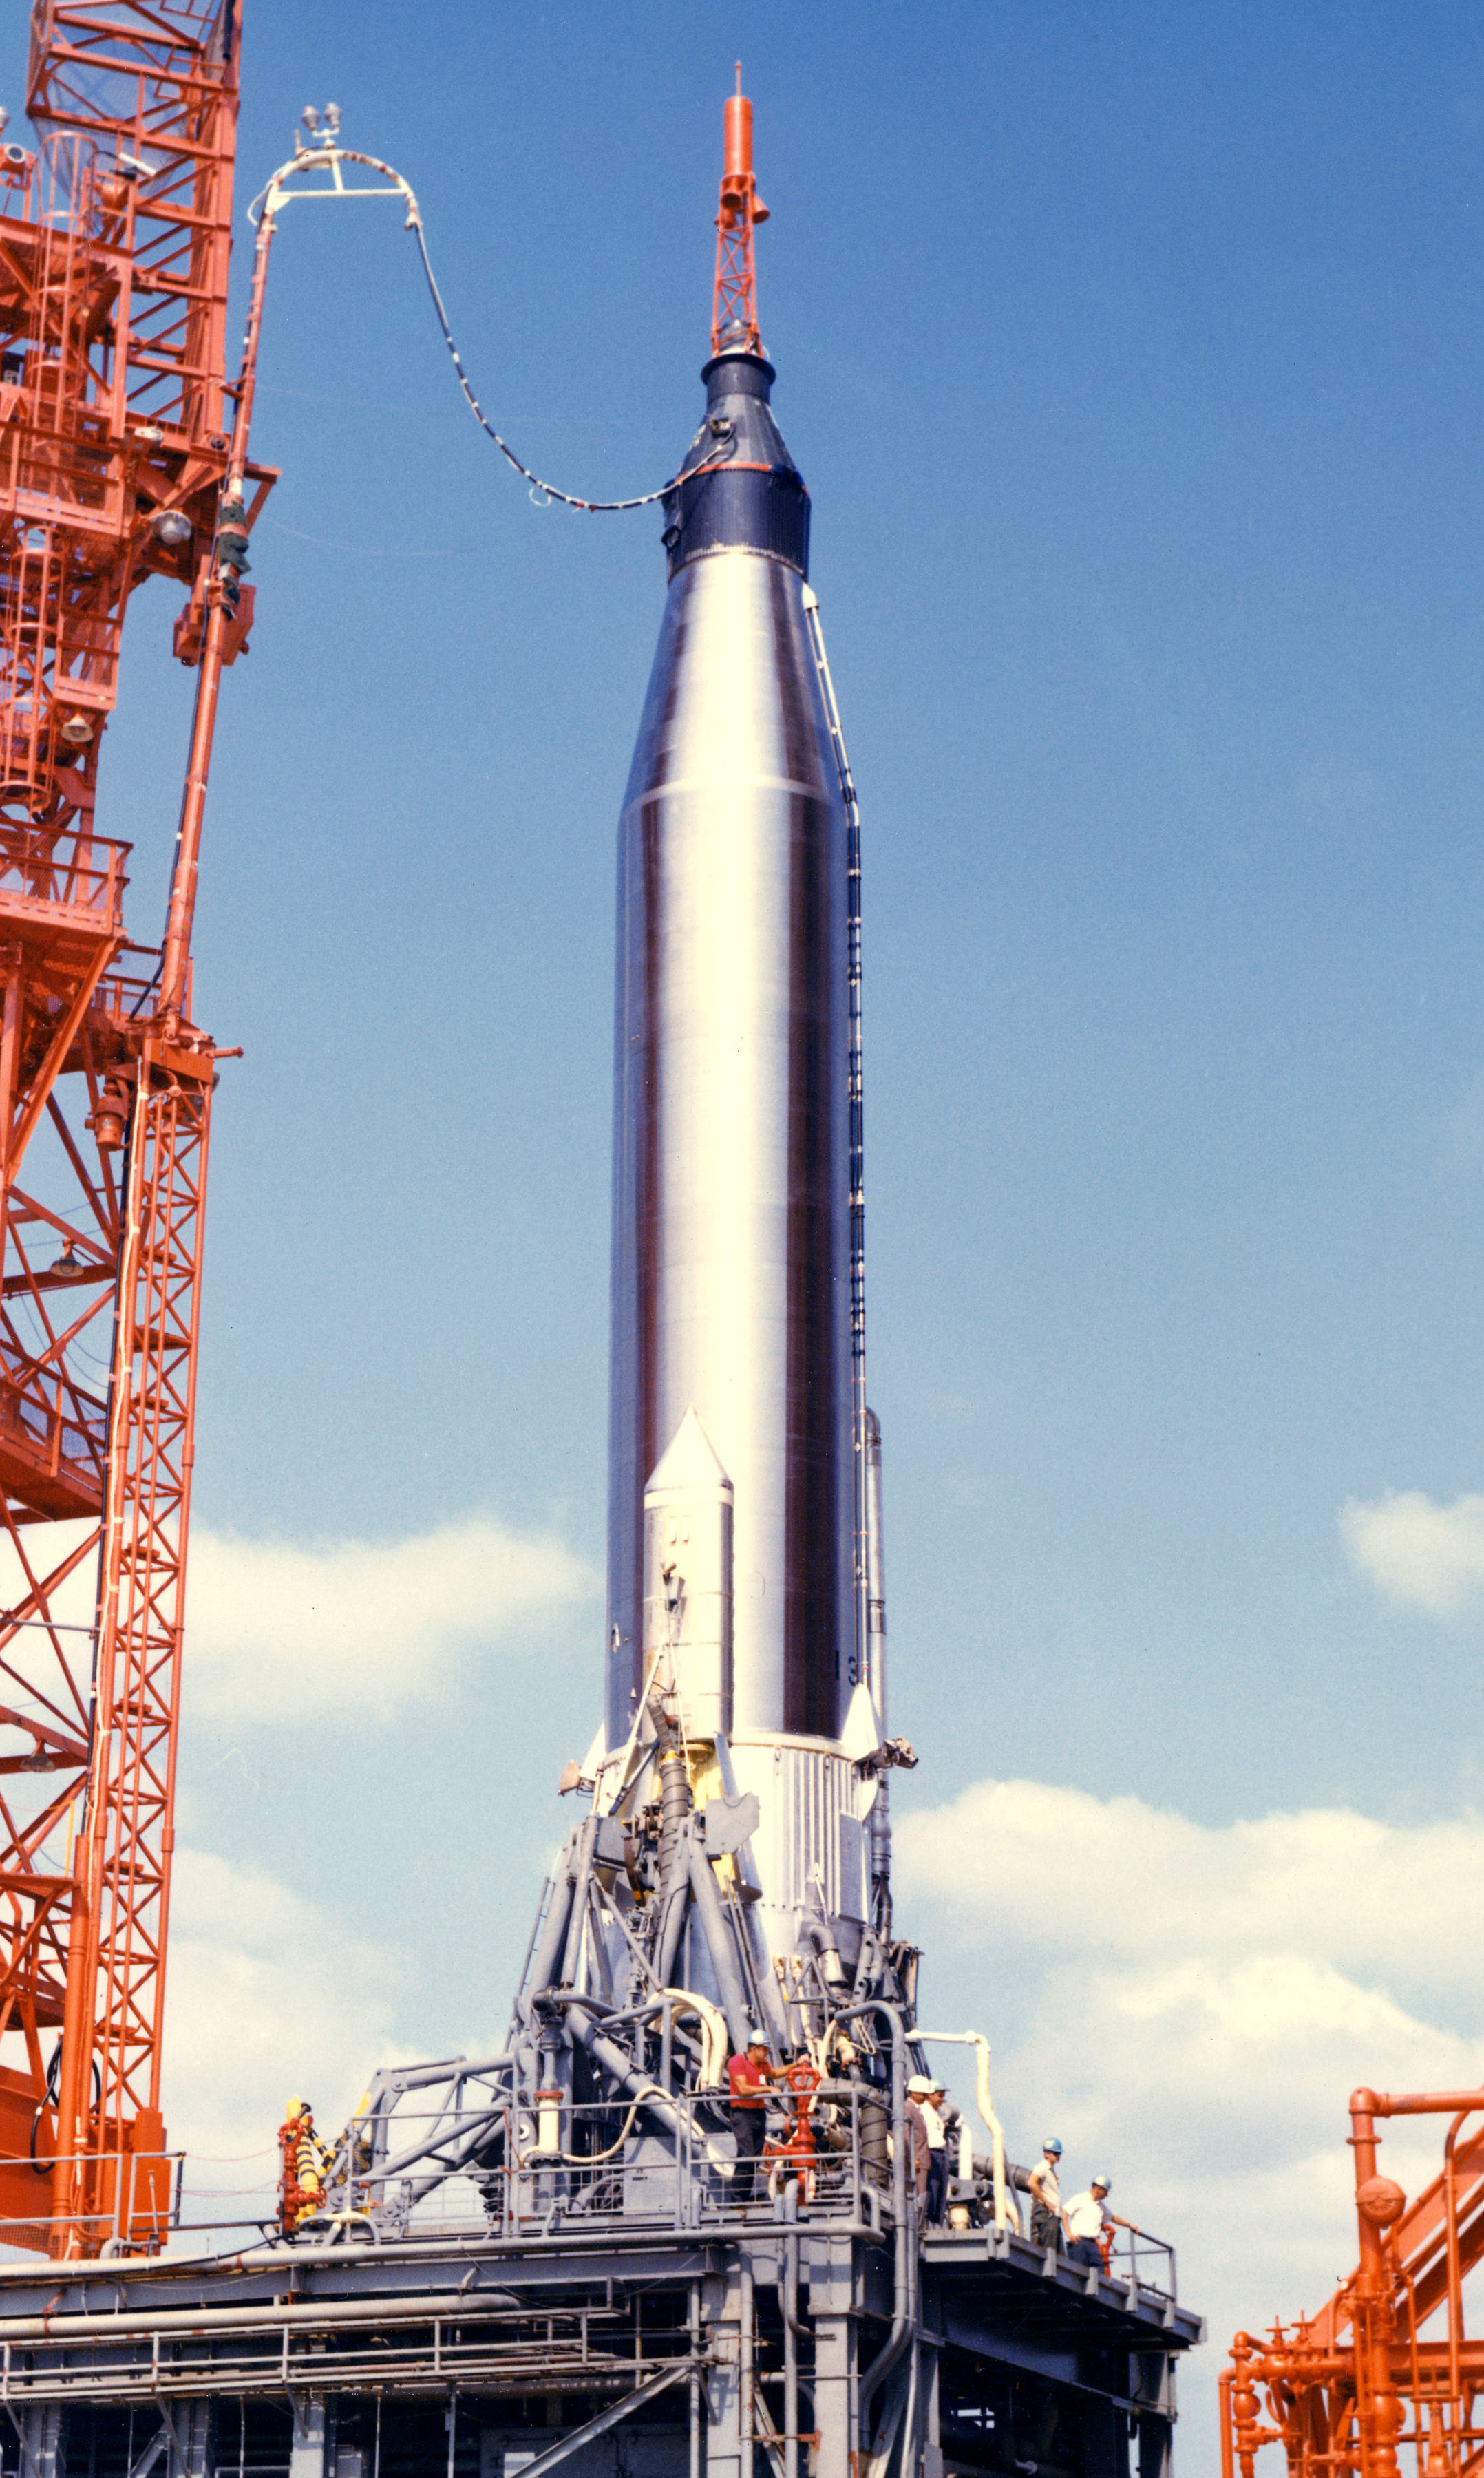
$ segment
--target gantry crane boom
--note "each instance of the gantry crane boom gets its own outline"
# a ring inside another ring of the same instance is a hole
[[[249,466],[224,360],[240,0],[38,0],[32,21],[27,108],[40,143],[0,147],[0,1543],[13,1574],[0,1629],[0,2238],[73,2254],[157,2238],[164,2203],[161,2046],[207,1159],[216,1049],[190,1020],[190,927],[219,671],[240,652],[253,616],[244,544],[273,474]],[[94,831],[99,742],[115,698],[121,621],[134,589],[154,572],[187,589],[175,651],[198,670],[195,720],[163,948],[130,947],[121,915],[128,847]],[[68,1598],[90,1566],[97,1583],[91,1613]]]

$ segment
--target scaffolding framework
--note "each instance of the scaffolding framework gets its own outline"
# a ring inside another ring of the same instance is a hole
[[[191,767],[198,827],[219,672],[245,642],[252,595],[221,573],[220,529],[238,392],[225,375],[227,283],[238,88],[239,0],[37,0],[26,92],[37,146],[0,146],[0,1516],[12,1572],[0,1630],[0,2217],[7,2239],[63,2254],[93,2252],[126,2177],[148,2243],[164,2167],[160,2065],[207,1150],[215,1047],[191,1022],[189,953],[196,852],[183,886],[184,823],[169,914],[178,967],[166,983],[161,949],[130,946],[122,913],[130,847],[95,832],[98,755],[115,699],[123,614],[145,577],[163,574],[187,595],[175,649],[198,673]],[[274,476],[252,467],[245,533]]]

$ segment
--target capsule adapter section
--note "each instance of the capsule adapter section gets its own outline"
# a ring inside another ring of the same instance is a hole
[[[711,360],[702,371],[707,387],[706,416],[689,449],[682,468],[690,476],[665,498],[665,541],[670,579],[694,560],[731,549],[746,549],[778,559],[808,578],[810,498],[770,411],[770,388],[776,374],[772,365],[757,354],[728,352]]]

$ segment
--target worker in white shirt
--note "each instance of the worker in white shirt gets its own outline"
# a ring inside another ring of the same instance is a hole
[[[943,2216],[947,2172],[946,2130],[941,2108],[946,2096],[945,2087],[924,2075],[915,2075],[908,2081],[907,2091],[916,2101],[926,2129],[929,2154],[924,2217],[929,2225],[941,2224]]]
[[[1105,2174],[1093,2178],[1089,2188],[1071,2199],[1065,2208],[1064,2222],[1069,2241],[1069,2252],[1070,2260],[1083,2264],[1102,2267],[1103,2258],[1099,2240],[1104,2228],[1115,2218],[1105,2208],[1111,2181]]]
[[[1063,2221],[1058,2170],[1064,2145],[1053,2137],[1044,2145],[1043,2158],[1029,2173],[1028,2185],[1032,2195],[1031,2240],[1051,2252],[1060,2253],[1062,2249]]]

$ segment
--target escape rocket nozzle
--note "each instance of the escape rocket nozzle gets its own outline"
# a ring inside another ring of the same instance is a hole
[[[753,174],[752,154],[752,109],[750,99],[739,92],[727,98],[724,108],[724,150],[723,199],[729,190],[738,195]]]
[[[757,195],[753,170],[751,100],[741,91],[741,63],[737,64],[737,89],[724,105],[723,165],[717,217],[717,246],[712,336],[712,355],[734,352],[762,356],[757,316],[753,229],[768,217],[768,210]]]

